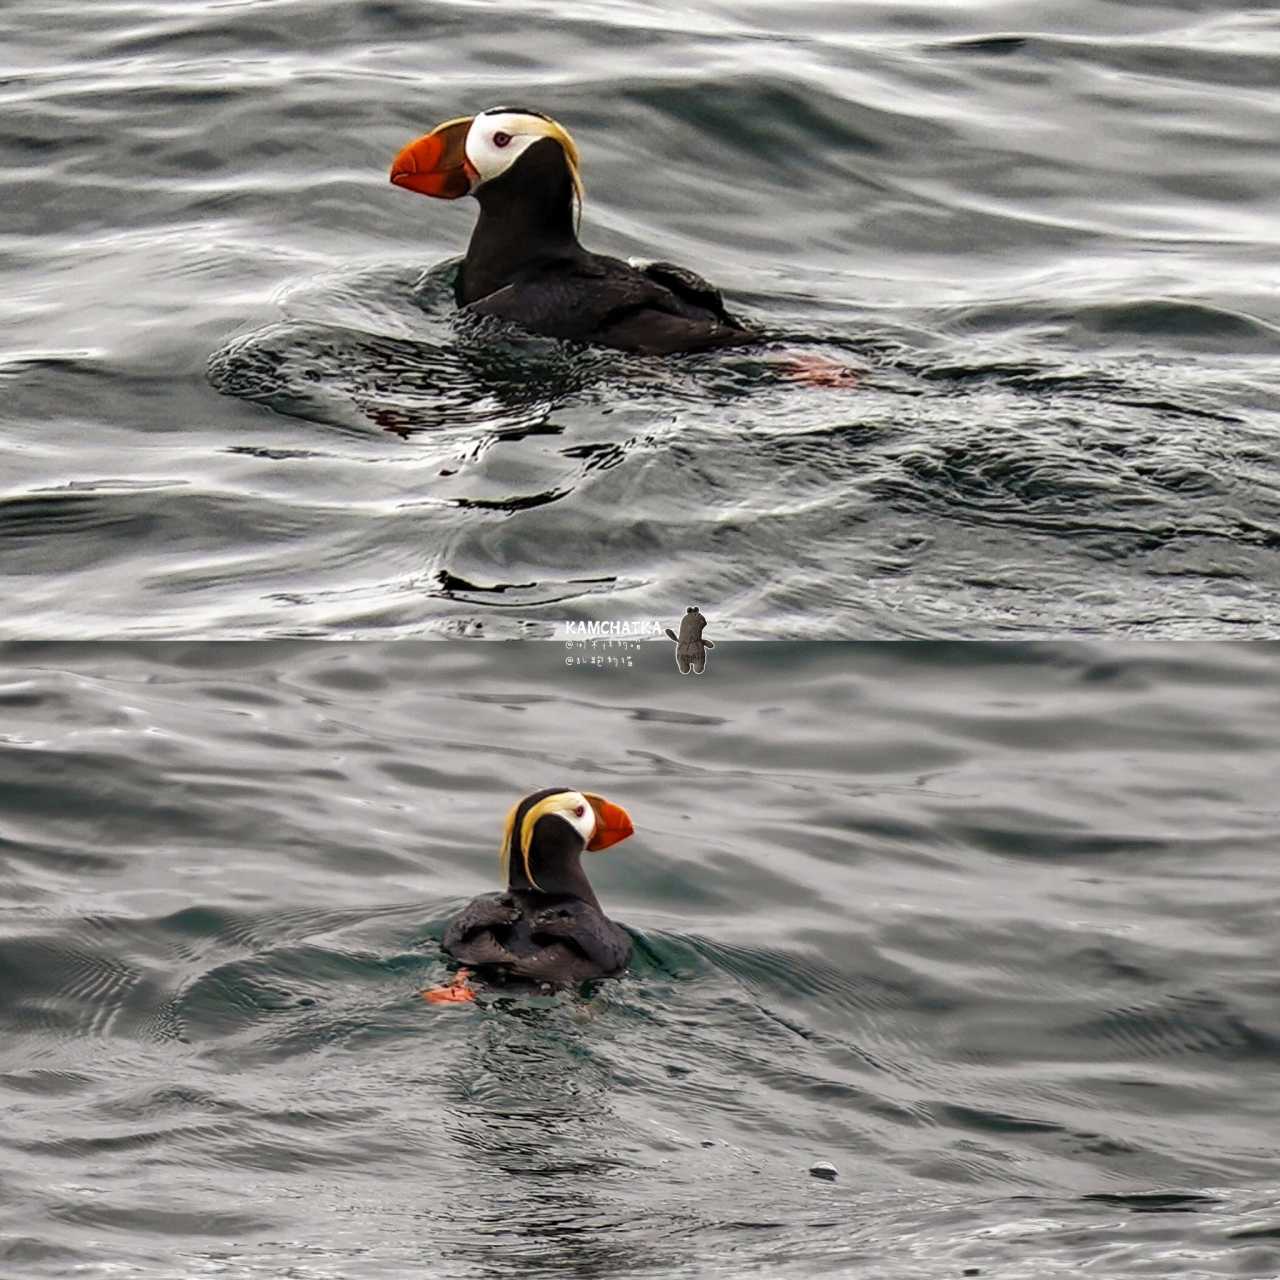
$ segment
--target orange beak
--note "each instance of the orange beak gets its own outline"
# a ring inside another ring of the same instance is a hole
[[[468,117],[449,121],[404,147],[391,163],[390,178],[392,183],[418,193],[442,199],[455,199],[469,194],[479,176],[465,155],[465,140],[473,118]]]
[[[634,826],[628,813],[622,808],[596,795],[584,793],[585,797],[594,810],[596,818],[596,829],[586,848],[591,851],[599,851],[609,847],[625,839],[634,833]]]

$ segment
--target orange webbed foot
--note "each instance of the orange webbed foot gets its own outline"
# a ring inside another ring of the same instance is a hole
[[[476,1001],[476,993],[468,984],[469,971],[465,968],[459,970],[448,984],[425,989],[420,993],[422,998],[429,1003],[437,1004],[452,1003],[467,1003]]]
[[[817,355],[798,355],[789,358],[784,367],[786,375],[790,379],[812,385],[841,388],[851,388],[859,385],[863,379],[860,372],[828,357]]]

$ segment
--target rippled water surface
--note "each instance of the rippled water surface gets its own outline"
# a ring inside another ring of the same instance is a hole
[[[1274,1277],[1280,1269],[1275,1103],[1280,1045],[1276,778],[1280,775],[1280,674],[1272,647],[720,645],[702,678],[680,679],[665,644],[630,650],[631,667],[566,667],[559,645],[300,645],[27,647],[0,653],[0,1187],[0,1271],[7,1276],[292,1277],[674,1276],[1043,1277]],[[637,836],[590,864],[599,896],[636,940],[627,977],[557,996],[486,995],[476,1007],[429,1006],[417,994],[448,972],[438,942],[450,913],[495,882],[502,815],[520,793],[548,784],[587,786],[630,808]],[[810,1175],[817,1160],[835,1165],[834,1182]]]
[[[1277,224],[1280,21],[1274,6],[1201,3],[656,3],[125,0],[12,0],[0,10],[0,166],[6,197],[0,228],[0,569],[14,582],[0,627],[10,636],[411,635],[485,626],[489,635],[537,634],[557,618],[669,613],[696,598],[738,636],[1015,635],[1106,632],[1242,637],[1274,632],[1280,548]],[[389,156],[435,122],[506,100],[524,101],[562,118],[582,145],[588,190],[584,239],[602,251],[674,258],[707,273],[771,338],[757,350],[671,361],[634,359],[457,327],[447,285],[475,209],[421,199],[386,183]],[[854,388],[805,385],[785,376],[794,355],[822,355],[863,371]]]

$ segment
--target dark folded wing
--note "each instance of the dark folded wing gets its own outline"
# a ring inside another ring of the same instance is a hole
[[[504,940],[519,913],[508,895],[496,893],[475,898],[448,924],[442,941],[443,949],[459,958],[478,963],[485,962],[474,954],[463,954],[479,948],[485,951],[500,951],[506,954],[506,948],[499,943],[499,938]]]
[[[693,306],[704,309],[723,322],[733,323],[726,310],[720,290],[692,270],[670,262],[650,262],[641,268],[643,274],[668,290],[677,297]]]
[[[593,255],[585,260],[568,263],[550,263],[468,306],[470,312],[512,321],[535,333],[649,354],[668,354],[744,344],[757,336],[726,313],[718,291],[692,272],[663,263],[657,276],[616,259]]]

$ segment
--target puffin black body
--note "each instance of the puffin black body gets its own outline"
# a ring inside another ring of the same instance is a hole
[[[538,982],[569,985],[622,973],[630,959],[631,945],[628,933],[605,915],[580,863],[583,850],[601,850],[633,833],[627,812],[602,798],[562,788],[551,788],[526,797],[508,814],[502,857],[508,873],[507,891],[475,897],[446,927],[443,949],[464,964]]]
[[[648,354],[670,354],[741,345],[758,339],[758,334],[728,313],[718,290],[691,270],[661,262],[640,266],[585,250],[578,240],[574,217],[582,195],[576,147],[560,125],[535,111],[498,107],[474,117],[448,122],[402,150],[392,167],[392,182],[442,199],[474,194],[482,209],[455,286],[457,303],[471,312],[512,321],[537,334]]]

